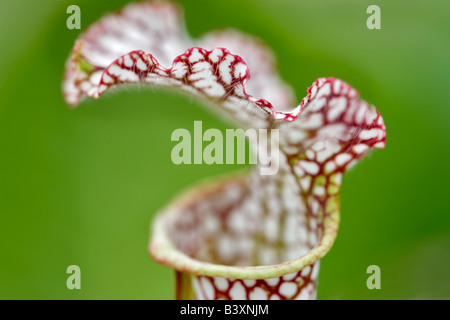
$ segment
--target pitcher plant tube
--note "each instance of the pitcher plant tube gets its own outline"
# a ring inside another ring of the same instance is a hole
[[[283,82],[277,72],[272,52],[258,39],[234,30],[224,30],[209,33],[199,39],[191,39],[184,27],[181,8],[170,2],[145,2],[128,5],[118,12],[106,15],[87,29],[78,39],[66,64],[63,91],[66,102],[74,107],[85,97],[98,98],[112,87],[127,83],[137,83],[175,88],[202,98],[207,106],[242,129],[278,129],[279,169],[276,175],[261,175],[257,164],[250,171],[203,182],[181,194],[159,213],[152,226],[149,253],[157,261],[175,270],[177,286],[176,299],[316,299],[320,259],[330,250],[336,237],[340,218],[339,193],[343,173],[373,148],[385,148],[385,127],[382,117],[375,108],[359,98],[358,92],[345,82],[334,78],[318,78],[298,105],[290,87]],[[261,142],[257,139],[249,142],[255,147]]]

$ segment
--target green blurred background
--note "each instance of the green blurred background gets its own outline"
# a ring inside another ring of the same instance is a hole
[[[87,99],[75,110],[68,109],[61,96],[61,82],[65,61],[80,31],[66,29],[66,8],[73,3],[81,7],[82,30],[106,12],[120,8],[127,1],[0,0],[0,299],[172,299],[174,295],[174,278],[171,270],[157,264],[148,257],[147,250],[150,224],[155,213],[180,190],[200,179],[237,168],[233,166],[174,166],[170,160],[171,134],[175,128],[192,128],[194,120],[204,120],[204,127],[227,128],[225,124],[204,110],[200,103],[188,97],[156,89],[127,89],[116,91],[98,100]],[[195,37],[216,28],[233,27],[263,38],[276,52],[282,77],[293,86],[299,101],[316,77],[334,76],[344,79],[359,90],[363,98],[377,106],[384,118],[387,128],[387,148],[374,152],[344,177],[342,192],[342,223],[336,243],[320,266],[319,299],[450,299],[450,212],[449,208],[450,156],[450,96],[448,92],[450,68],[449,0],[415,1],[318,0],[312,1],[264,0],[180,1],[184,8],[188,30]],[[366,9],[372,3],[381,7],[382,30],[368,30]],[[81,290],[68,290],[66,268],[73,263],[81,267]],[[381,267],[381,290],[368,290],[366,268],[373,263]]]

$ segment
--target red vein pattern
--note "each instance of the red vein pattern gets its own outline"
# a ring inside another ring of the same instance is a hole
[[[201,276],[195,278],[194,283],[197,300],[311,300],[316,298],[316,288],[319,262],[307,267],[300,271],[277,278],[252,280],[229,279],[218,277],[213,277]]]
[[[180,10],[172,4],[163,2],[130,4],[117,14],[110,14],[88,29],[77,42],[67,63],[63,87],[65,99],[70,105],[75,105],[86,96],[98,98],[110,88],[126,83],[140,83],[178,88],[203,98],[219,113],[243,128],[279,128],[280,154],[278,174],[271,176],[262,176],[257,168],[247,174],[210,181],[184,192],[159,214],[154,224],[149,250],[154,259],[176,270],[178,276],[177,298],[216,299],[315,299],[320,261],[333,244],[339,225],[339,192],[343,174],[369,151],[374,148],[385,148],[385,127],[382,117],[376,109],[360,99],[356,90],[339,79],[321,78],[315,81],[300,104],[293,108],[294,100],[291,89],[277,76],[272,53],[262,44],[253,38],[231,30],[211,33],[196,41],[188,37],[182,25]]]
[[[211,33],[196,41],[192,40],[181,25],[180,10],[172,4],[164,2],[130,4],[117,14],[108,15],[89,28],[77,41],[67,63],[63,86],[64,97],[68,104],[75,106],[86,96],[97,98],[108,89],[117,84],[145,82],[150,84],[176,86],[204,97],[213,102],[224,100],[216,106],[226,108],[224,115],[231,111],[244,113],[232,119],[245,126],[254,128],[253,114],[260,114],[259,126],[264,126],[268,113],[272,113],[276,120],[291,120],[300,112],[299,108],[284,115],[283,110],[291,108],[294,100],[291,88],[283,82],[275,71],[273,55],[261,42],[254,38],[232,30]],[[253,95],[270,98],[272,103],[265,99],[252,97],[245,92],[244,86],[248,83]],[[244,59],[249,59],[255,77],[250,81],[250,72]],[[209,51],[195,46],[195,44],[211,48]],[[229,52],[224,46],[228,46],[234,50],[234,55]],[[182,79],[185,71],[189,77]],[[275,112],[272,102],[279,111]],[[165,68],[170,63],[172,68]]]

